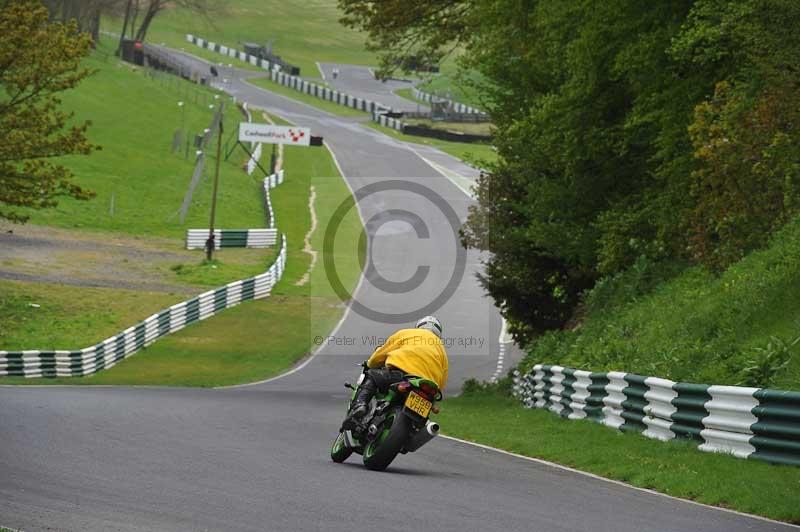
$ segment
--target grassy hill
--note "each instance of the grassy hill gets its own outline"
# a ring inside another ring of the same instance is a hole
[[[57,208],[31,212],[31,223],[70,228],[183,238],[186,227],[205,227],[208,223],[211,194],[211,179],[203,179],[194,194],[185,225],[181,225],[177,213],[180,207],[194,168],[194,148],[190,146],[189,155],[185,160],[185,147],[175,154],[171,151],[174,132],[184,126],[191,139],[210,125],[214,111],[208,107],[217,103],[218,93],[172,76],[149,77],[138,67],[119,61],[112,55],[113,43],[106,38],[84,63],[97,71],[77,88],[63,94],[64,107],[73,111],[78,119],[93,121],[87,136],[104,149],[89,156],[74,156],[63,159],[84,185],[98,194],[89,202],[63,198]],[[221,167],[219,200],[217,208],[218,225],[231,228],[264,227],[265,219],[256,181],[241,171],[241,165],[246,158],[245,152],[237,151]],[[222,97],[226,103],[225,124],[226,138],[235,132],[242,115],[229,99]],[[214,152],[209,145],[206,175],[213,177]],[[179,100],[185,102],[184,112],[178,104]]]
[[[766,249],[752,253],[718,276],[697,267],[684,268],[678,264],[654,264],[642,259],[629,271],[599,283],[586,298],[585,316],[573,330],[550,332],[534,342],[522,366],[529,367],[536,363],[560,364],[590,370],[617,370],[668,378],[678,381],[712,384],[732,384],[800,390],[800,222],[798,217],[781,230]]]
[[[207,20],[197,14],[181,9],[168,9],[158,15],[152,25],[147,39],[155,43],[163,42],[172,47],[186,47],[185,34],[191,33],[222,44],[241,47],[244,42],[266,43],[272,41],[273,51],[287,61],[300,67],[302,77],[320,77],[315,62],[338,62],[356,64],[374,64],[375,60],[372,54],[364,50],[364,38],[361,34],[345,28],[337,22],[340,17],[335,0],[312,0],[308,1],[290,0],[237,0],[222,3],[222,9]],[[106,21],[105,26],[109,31],[120,32],[122,21]]]
[[[105,41],[85,62],[98,73],[63,97],[64,107],[81,119],[92,119],[89,137],[104,148],[90,156],[65,158],[64,163],[76,172],[76,181],[98,193],[91,201],[62,200],[58,208],[32,212],[31,224],[53,239],[78,237],[81,244],[121,242],[132,251],[112,265],[123,269],[124,281],[159,280],[167,288],[156,290],[98,286],[80,276],[81,270],[99,270],[93,254],[42,253],[51,270],[77,270],[80,278],[54,282],[0,280],[0,349],[76,349],[95,343],[172,304],[219,285],[265,271],[278,250],[220,250],[212,263],[205,262],[201,251],[182,251],[186,227],[207,227],[212,181],[207,175],[197,187],[184,225],[176,216],[194,168],[194,157],[171,152],[172,135],[184,119],[188,131],[200,132],[211,122],[215,92],[167,75],[153,78],[112,56],[110,43]],[[311,283],[296,285],[309,269],[310,255],[304,252],[304,240],[310,228],[309,193],[312,185],[318,195],[314,205],[320,228],[310,237],[313,249],[322,249],[322,230],[340,203],[354,201],[326,148],[289,148],[284,151],[285,183],[273,190],[272,198],[279,230],[288,236],[287,270],[269,299],[245,303],[166,338],[110,369],[88,378],[42,379],[0,378],[0,383],[151,384],[208,386],[246,382],[267,377],[285,369],[312,349],[314,336],[328,334],[344,309],[329,287],[319,262],[311,274]],[[216,227],[231,228],[266,227],[260,175],[249,176],[241,169],[247,155],[238,149],[221,166]],[[358,281],[361,225],[357,210],[351,209],[342,221],[333,255],[344,285],[351,290]],[[224,136],[230,148],[242,115],[232,104],[227,107]],[[0,270],[20,265],[13,260],[1,260]],[[214,159],[209,152],[208,175],[213,176]],[[176,102],[185,101],[185,118]],[[266,120],[259,112],[253,113],[257,121]],[[150,262],[163,254],[167,259]]]

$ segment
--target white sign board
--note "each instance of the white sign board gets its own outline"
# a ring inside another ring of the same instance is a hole
[[[309,146],[311,134],[309,128],[296,127],[292,126],[279,126],[267,124],[259,124],[242,122],[239,126],[239,141],[276,144],[281,144],[305,146]]]

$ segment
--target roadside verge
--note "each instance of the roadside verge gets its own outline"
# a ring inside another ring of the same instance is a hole
[[[546,411],[524,408],[513,398],[493,388],[466,392],[461,397],[447,399],[437,419],[448,436],[487,445],[516,454],[552,462],[668,495],[800,525],[800,511],[795,502],[800,483],[800,468],[773,465],[756,461],[744,461],[724,455],[698,452],[694,443],[679,441],[664,443],[648,439],[636,433],[615,432],[590,422],[565,420]]]

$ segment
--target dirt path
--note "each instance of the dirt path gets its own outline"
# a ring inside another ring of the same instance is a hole
[[[198,292],[196,287],[176,282],[169,268],[176,264],[198,261],[198,254],[180,248],[180,242],[170,239],[149,237],[144,239],[121,235],[75,231],[32,225],[0,224],[0,279],[8,279],[82,286],[133,289],[184,294],[193,294]]]

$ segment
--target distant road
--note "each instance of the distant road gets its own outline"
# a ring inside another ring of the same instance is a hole
[[[394,79],[389,79],[384,82],[375,79],[370,68],[362,66],[344,64],[324,63],[318,63],[324,75],[326,82],[333,88],[363,98],[380,102],[395,110],[412,111],[428,111],[429,107],[412,101],[394,94],[395,90],[414,87],[411,82]],[[334,68],[338,69],[339,73],[334,79],[333,72]]]

